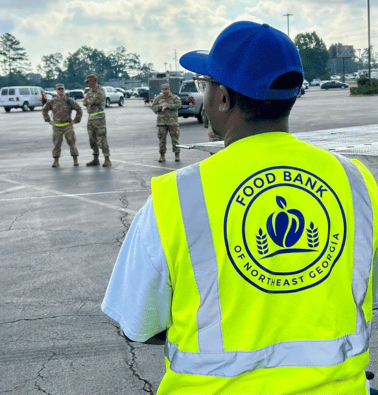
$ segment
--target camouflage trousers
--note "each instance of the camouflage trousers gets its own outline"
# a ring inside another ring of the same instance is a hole
[[[179,127],[175,125],[167,125],[161,126],[161,124],[158,128],[159,148],[160,155],[161,154],[165,154],[167,150],[166,146],[167,142],[167,135],[169,131],[169,133],[171,137],[172,147],[172,151],[175,153],[179,153],[181,149],[177,146],[179,143],[179,133],[180,135]]]
[[[59,158],[61,155],[61,148],[63,139],[63,135],[64,136],[70,149],[71,156],[78,156],[79,154],[76,145],[76,138],[74,130],[72,126],[68,125],[69,126],[58,127],[60,126],[53,126],[53,134],[52,138],[54,146],[52,153],[53,158]]]
[[[87,127],[89,138],[89,144],[93,151],[93,155],[99,155],[99,148],[101,149],[104,156],[110,156],[109,148],[107,139],[107,135],[106,122],[105,117],[97,118],[92,118],[89,116]]]

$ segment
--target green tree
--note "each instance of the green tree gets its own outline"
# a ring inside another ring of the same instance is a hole
[[[298,34],[295,38],[294,42],[298,49],[301,57],[302,63],[304,70],[306,80],[311,80],[314,78],[327,79],[329,75],[327,68],[327,62],[329,58],[329,54],[323,40],[319,38],[315,31],[311,33],[304,33]]]
[[[37,66],[37,70],[42,74],[43,79],[41,82],[45,85],[52,85],[57,82],[57,78],[62,72],[61,66],[63,59],[63,55],[60,53],[56,53],[52,54],[43,56],[41,61],[42,63]]]
[[[110,68],[107,74],[107,79],[130,79],[128,72],[128,67],[129,57],[126,51],[125,47],[121,46],[116,48],[117,49],[108,53],[108,57],[110,64]]]
[[[126,68],[127,72],[131,75],[137,75],[140,71],[141,68],[140,55],[133,53],[128,53],[126,59]]]
[[[83,88],[85,84],[85,77],[90,74],[96,74],[101,85],[106,80],[108,71],[111,67],[110,62],[106,55],[102,51],[85,46],[83,46],[76,51],[68,56],[63,63],[64,68],[57,78],[62,82],[66,84],[68,89],[79,88]]]
[[[14,83],[13,80],[18,80],[26,74],[31,68],[26,51],[21,45],[19,40],[16,39],[11,33],[5,33],[0,36],[0,63],[2,67],[3,71],[7,77],[8,83],[10,85]]]
[[[135,79],[140,80],[147,83],[151,70],[152,72],[154,68],[152,63],[145,63],[140,67],[139,72],[136,76]]]

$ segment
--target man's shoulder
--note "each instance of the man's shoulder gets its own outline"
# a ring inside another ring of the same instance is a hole
[[[151,185],[155,184],[157,187],[158,185],[162,187],[166,186],[171,185],[171,182],[177,180],[177,178],[186,178],[192,176],[196,173],[198,174],[199,170],[199,163],[195,163],[195,164],[190,165],[174,171],[155,177],[154,176],[151,180]],[[171,186],[168,187],[171,188]]]

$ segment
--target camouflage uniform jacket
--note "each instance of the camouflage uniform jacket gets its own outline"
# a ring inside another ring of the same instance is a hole
[[[94,88],[89,90],[89,91],[85,97],[83,103],[83,105],[87,107],[87,110],[89,114],[105,110],[105,106],[106,96],[103,88],[99,86],[98,86]],[[92,116],[98,118],[103,117],[104,117],[104,113],[95,116]]]
[[[164,125],[173,125],[178,126],[178,109],[181,108],[181,101],[179,97],[173,94],[172,94],[166,99],[162,93],[155,98],[151,107],[154,112],[158,115],[157,120],[157,126]],[[168,107],[163,113],[162,108],[163,103],[167,103]]]
[[[46,122],[50,122],[51,121],[50,117],[48,113],[51,110],[53,114],[53,122],[60,124],[70,122],[72,121],[71,114],[73,108],[76,112],[76,115],[74,119],[74,123],[79,123],[81,120],[83,112],[79,104],[72,98],[69,99],[65,96],[61,98],[57,97],[47,102],[42,109],[42,113],[43,117]],[[70,104],[66,103],[68,99]]]

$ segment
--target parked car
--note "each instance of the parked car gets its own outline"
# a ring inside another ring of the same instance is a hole
[[[46,94],[49,100],[56,97],[57,96],[57,92],[55,91],[45,91]]]
[[[148,98],[149,96],[149,88],[147,87],[142,87],[138,89],[138,96],[142,98]]]
[[[309,83],[306,79],[305,81],[304,79],[303,84],[306,90],[307,89],[309,88]]]
[[[311,82],[311,86],[320,86],[322,82],[320,79],[313,79]]]
[[[67,97],[74,98],[76,100],[85,98],[84,97],[84,90],[71,90],[67,95]]]
[[[184,80],[181,85],[180,90],[178,95],[180,98],[182,103],[182,107],[178,111],[178,116],[185,118],[192,116],[196,117],[199,123],[202,124],[203,122],[202,114],[203,102],[203,93],[198,92],[194,81],[192,80]]]
[[[111,103],[116,103],[120,106],[124,106],[124,97],[122,93],[117,91],[114,87],[108,86],[103,86],[104,91],[106,96],[106,107],[109,107]]]
[[[125,90],[122,88],[117,87],[115,88],[118,92],[122,93],[123,97],[126,98],[127,98],[127,94]]]
[[[85,95],[89,92],[90,88],[88,87],[87,86],[84,90],[84,95]]]
[[[330,89],[343,88],[341,89],[349,88],[349,85],[345,83],[343,83],[339,81],[331,80],[333,81],[325,81],[320,85],[320,89],[324,89],[326,90]]]
[[[6,112],[10,112],[12,108],[21,108],[23,111],[34,110],[34,108],[38,106],[42,106],[42,99],[41,92],[44,90],[40,87],[28,86],[12,86],[10,87],[3,87],[0,92],[0,106],[2,106]]]
[[[299,94],[297,96],[298,98],[305,94],[305,89],[306,89],[304,84],[302,84],[301,90]]]
[[[125,91],[126,96],[124,97],[130,98],[133,94],[133,90],[131,89],[129,89]]]
[[[331,80],[338,80],[342,78],[338,75],[332,75],[331,78]]]

